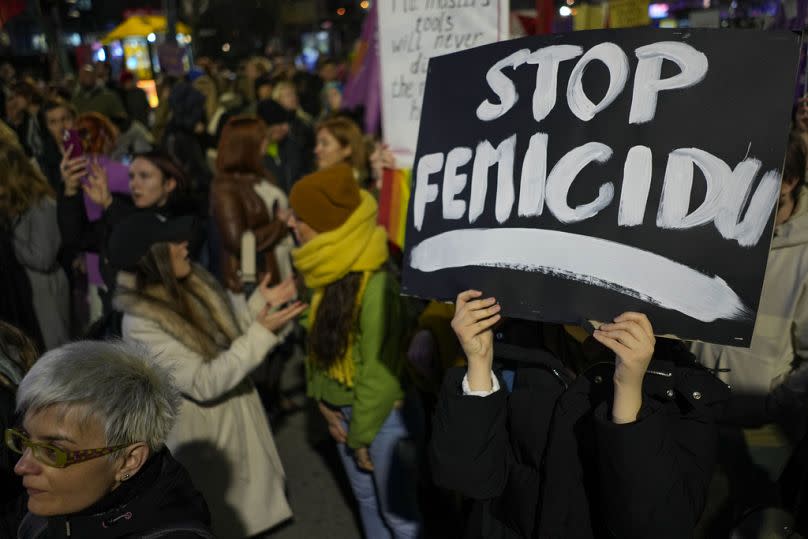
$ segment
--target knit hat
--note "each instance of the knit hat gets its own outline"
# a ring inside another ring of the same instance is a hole
[[[359,206],[361,201],[359,188],[354,176],[353,168],[345,163],[340,163],[306,176],[294,184],[289,197],[290,204],[297,217],[318,232],[328,232],[339,228]]]

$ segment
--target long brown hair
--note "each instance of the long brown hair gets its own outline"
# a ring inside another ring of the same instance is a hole
[[[175,276],[171,263],[170,244],[165,242],[159,242],[152,245],[135,267],[136,289],[140,292],[151,285],[163,285],[173,303],[184,306],[184,301],[179,280]]]
[[[111,152],[119,135],[119,130],[107,117],[102,114],[95,112],[82,113],[75,122],[81,138],[84,151],[89,154],[107,154]]]
[[[194,314],[194,310],[190,308],[182,281],[175,276],[171,262],[170,244],[165,242],[159,242],[152,245],[147,253],[140,260],[134,270],[136,290],[142,293],[149,287],[156,286],[162,287],[168,295],[170,305],[175,311],[198,327],[204,327],[204,323]]]
[[[16,219],[27,211],[45,197],[55,198],[55,194],[52,188],[37,167],[32,164],[21,148],[5,142],[0,142],[0,195],[0,220],[9,221]]]
[[[328,131],[339,143],[343,147],[350,146],[351,152],[349,159],[352,166],[363,178],[367,173],[368,160],[366,146],[361,129],[355,122],[348,118],[343,116],[335,116],[319,123],[316,127],[316,133],[324,129]]]
[[[249,115],[242,115],[230,119],[223,129],[218,148],[216,166],[218,174],[249,174],[272,179],[271,175],[264,167],[261,153],[262,145],[267,135],[267,126],[262,120],[255,116]]]
[[[345,355],[351,335],[355,332],[357,323],[357,315],[356,302],[363,275],[353,271],[341,279],[330,284],[325,287],[320,305],[317,311],[315,320],[309,335],[309,343],[312,356],[326,370],[334,363]]]

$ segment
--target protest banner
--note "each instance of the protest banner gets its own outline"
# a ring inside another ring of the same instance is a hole
[[[787,32],[631,29],[590,31],[498,43],[430,60],[407,223],[403,293],[428,298],[451,301],[461,291],[472,287],[498,299],[506,316],[564,322],[606,321],[627,310],[646,312],[658,333],[748,347],[754,326],[772,232],[787,139],[800,37]]]
[[[385,140],[396,157],[398,167],[411,168],[414,157],[428,62],[431,57],[507,39],[509,20],[509,0],[387,0],[378,4],[378,31],[381,63],[382,121]]]

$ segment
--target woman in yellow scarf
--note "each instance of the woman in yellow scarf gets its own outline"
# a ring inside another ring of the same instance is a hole
[[[404,420],[401,353],[404,324],[397,282],[384,268],[388,258],[386,233],[377,224],[377,205],[370,193],[359,189],[350,166],[342,163],[305,177],[295,184],[289,196],[293,213],[288,222],[301,247],[293,251],[294,264],[313,293],[307,324],[309,331],[309,353],[307,361],[307,393],[318,401],[357,499],[366,536],[374,539],[419,537],[421,526],[414,502],[415,480],[412,474],[401,474],[402,465],[396,461],[396,445],[410,434]]]

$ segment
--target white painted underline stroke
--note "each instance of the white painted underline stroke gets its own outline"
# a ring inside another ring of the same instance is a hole
[[[752,318],[753,313],[723,279],[717,276],[711,277],[680,263],[642,249],[599,238],[552,230],[521,228],[498,228],[494,229],[465,229],[449,231],[424,240],[412,248],[409,263],[412,268],[424,272],[471,266],[498,267],[530,272],[537,272],[601,287],[669,309],[675,310],[703,322],[712,322],[718,319],[739,320]]]

